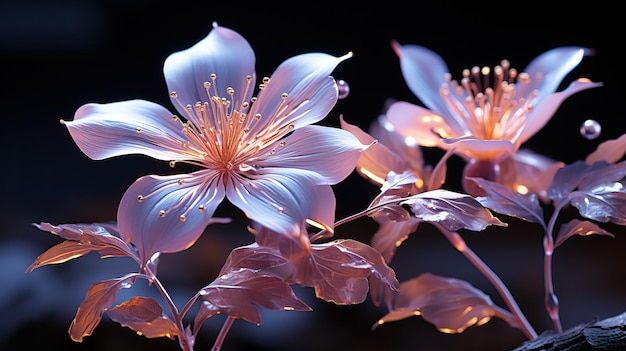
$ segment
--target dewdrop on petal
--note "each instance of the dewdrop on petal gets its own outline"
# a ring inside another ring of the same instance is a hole
[[[335,81],[338,87],[338,99],[344,99],[348,96],[350,92],[350,88],[348,83],[345,80],[339,79]]]

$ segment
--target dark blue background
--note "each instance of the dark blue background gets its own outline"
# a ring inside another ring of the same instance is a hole
[[[32,222],[70,223],[114,220],[117,203],[127,186],[142,174],[171,172],[167,164],[137,155],[94,162],[80,152],[59,120],[73,118],[74,111],[86,102],[107,102],[141,98],[171,106],[162,74],[162,62],[171,53],[189,47],[209,33],[213,21],[237,31],[248,40],[257,53],[257,75],[270,75],[282,60],[304,52],[321,51],[338,56],[353,50],[354,57],[342,63],[333,75],[350,83],[350,97],[340,101],[323,124],[338,125],[338,115],[366,129],[381,111],[387,98],[418,102],[403,82],[397,58],[389,46],[391,39],[430,47],[445,58],[453,75],[458,78],[462,69],[478,65],[497,65],[504,57],[520,70],[537,55],[556,46],[575,45],[596,48],[596,56],[586,58],[563,83],[581,76],[606,83],[603,88],[581,92],[566,100],[549,124],[526,144],[537,151],[568,163],[583,158],[602,141],[625,133],[623,68],[614,37],[621,27],[614,19],[614,8],[561,8],[549,13],[521,2],[511,8],[466,3],[463,7],[413,3],[409,6],[383,3],[369,7],[323,8],[317,3],[264,3],[250,7],[241,3],[172,1],[159,3],[144,0],[118,1],[0,1],[1,124],[0,271],[0,350],[53,348],[67,350],[177,350],[176,342],[163,339],[149,340],[106,319],[81,345],[71,341],[66,331],[90,283],[118,276],[136,268],[124,259],[101,260],[93,254],[58,266],[46,266],[26,275],[23,270],[58,239],[31,226]],[[355,306],[338,306],[315,299],[313,290],[296,288],[297,294],[315,309],[310,313],[263,311],[263,324],[259,327],[237,320],[222,350],[475,350],[506,350],[524,341],[522,333],[497,319],[458,335],[441,334],[418,316],[370,330],[371,325],[386,312],[368,302]],[[608,226],[617,237],[572,238],[554,254],[555,290],[561,299],[563,324],[569,327],[626,311],[624,256],[626,233],[623,227]],[[542,239],[540,227],[510,220],[520,229],[462,233],[469,244],[505,281],[538,332],[552,328],[543,308]],[[217,214],[235,217],[235,225],[220,227],[202,237],[196,246],[180,254],[163,257],[159,272],[181,306],[201,286],[213,280],[231,248],[250,243],[254,238],[246,232],[243,216],[225,202]],[[401,281],[427,271],[468,280],[502,305],[494,289],[441,235],[425,225],[400,248],[394,263]],[[363,209],[378,190],[355,174],[336,187],[339,218]],[[367,240],[375,228],[367,219],[337,229],[337,236]],[[588,141],[579,135],[578,128],[586,118],[598,119],[604,128],[600,138]],[[198,338],[196,350],[209,350],[222,320],[206,321],[205,332]],[[127,294],[150,295],[153,289],[139,285]],[[461,168],[458,159],[450,160],[451,173]]]

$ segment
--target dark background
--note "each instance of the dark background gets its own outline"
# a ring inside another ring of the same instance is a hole
[[[615,138],[625,131],[623,74],[621,30],[615,9],[597,1],[578,9],[570,5],[550,13],[523,2],[510,9],[488,4],[442,5],[412,3],[411,7],[388,3],[344,9],[323,8],[318,4],[281,2],[257,7],[236,3],[173,1],[158,3],[145,0],[91,1],[0,1],[0,43],[2,122],[0,224],[0,347],[3,351],[48,348],[68,350],[178,350],[175,340],[147,339],[105,319],[82,344],[72,342],[66,331],[89,285],[98,280],[117,277],[137,267],[123,259],[103,259],[90,255],[61,265],[44,267],[26,275],[25,268],[59,239],[30,225],[35,222],[72,223],[114,220],[117,204],[127,186],[142,174],[171,172],[166,163],[136,155],[94,162],[80,152],[59,120],[70,120],[78,107],[87,102],[107,102],[141,98],[171,106],[162,73],[162,63],[170,53],[189,47],[207,35],[213,21],[242,33],[257,53],[257,75],[268,76],[285,59],[304,52],[321,51],[338,56],[352,50],[355,56],[338,66],[333,76],[348,81],[351,91],[322,123],[337,126],[339,114],[365,130],[381,111],[387,98],[418,102],[404,83],[397,59],[389,44],[392,39],[427,46],[445,58],[455,79],[463,69],[478,65],[496,66],[504,57],[521,71],[538,54],[557,46],[574,45],[596,48],[596,56],[585,58],[562,85],[582,75],[606,85],[579,93],[567,99],[547,126],[525,145],[567,163],[583,158],[603,140]],[[357,306],[338,306],[316,299],[311,288],[295,288],[298,295],[315,309],[312,313],[262,311],[263,324],[259,327],[237,320],[227,338],[222,350],[508,350],[525,341],[521,332],[496,319],[455,336],[439,333],[419,316],[369,329],[386,312],[367,301]],[[622,313],[626,308],[625,260],[626,233],[623,227],[606,225],[617,237],[572,238],[554,255],[555,289],[561,300],[561,316],[565,328]],[[468,243],[506,282],[538,333],[552,328],[543,308],[542,235],[538,226],[507,219],[518,230],[491,230],[462,233]],[[186,252],[163,257],[159,273],[180,307],[200,287],[214,279],[230,249],[253,241],[240,214],[224,202],[217,214],[236,218],[232,226],[219,226]],[[393,263],[401,281],[425,272],[465,279],[490,295],[497,304],[504,306],[493,288],[444,238],[425,224],[401,246]],[[363,209],[378,190],[355,174],[337,187],[337,219]],[[337,229],[337,236],[367,240],[375,228],[367,219]],[[218,316],[205,323],[205,331],[197,341],[196,350],[209,350],[222,323]],[[602,135],[596,140],[583,139],[578,132],[580,124],[591,117],[603,125]],[[139,284],[119,297],[152,294],[153,288]],[[459,160],[450,160],[451,173],[460,170]],[[426,150],[426,155],[438,156],[436,150]]]

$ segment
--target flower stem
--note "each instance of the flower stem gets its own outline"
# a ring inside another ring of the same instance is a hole
[[[458,233],[450,231],[440,224],[438,223],[433,223],[452,244],[456,249],[460,252],[492,283],[499,293],[510,310],[516,318],[517,324],[529,340],[535,339],[538,335],[528,321],[516,302],[509,290],[499,277],[468,247],[463,239]]]
[[[228,316],[225,321],[212,348],[211,351],[220,351],[220,350],[227,335],[229,331],[235,320],[235,318]]]
[[[182,315],[180,315],[176,306],[165,288],[160,281],[148,266],[144,268],[150,278],[150,281],[154,283],[157,289],[160,293],[166,302],[174,319],[174,321],[179,331],[178,335],[179,345],[183,351],[192,351],[187,340],[184,326],[182,320]]]
[[[552,258],[555,247],[553,235],[557,217],[564,205],[560,204],[555,206],[554,212],[552,214],[545,233],[543,242],[544,248],[544,269],[545,307],[547,312],[553,323],[556,332],[559,333],[563,332],[559,314],[559,303],[557,295],[554,291],[552,269]]]

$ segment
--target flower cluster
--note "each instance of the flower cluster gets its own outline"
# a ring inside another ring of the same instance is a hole
[[[340,97],[340,85],[330,74],[353,54],[349,52],[339,57],[317,52],[294,56],[281,63],[270,77],[257,78],[255,52],[239,33],[214,23],[211,33],[190,48],[170,55],[165,61],[163,70],[173,109],[145,100],[85,104],[76,110],[73,120],[61,120],[79,149],[91,159],[98,160],[139,153],[175,165],[187,164],[194,170],[187,173],[142,176],[128,187],[119,203],[116,219],[110,223],[34,224],[64,240],[37,257],[27,272],[46,265],[62,263],[96,251],[102,258],[127,257],[138,263],[136,271],[91,285],[69,328],[70,339],[79,342],[93,333],[105,313],[112,320],[148,338],[176,338],[181,350],[191,351],[205,321],[218,314],[228,315],[212,350],[219,351],[235,319],[262,324],[258,309],[308,311],[312,309],[292,290],[294,285],[313,288],[318,298],[341,305],[364,303],[368,297],[377,306],[385,306],[388,311],[372,327],[418,315],[444,333],[457,333],[499,317],[532,341],[539,336],[504,283],[463,241],[462,231],[481,231],[491,226],[506,227],[509,216],[535,224],[544,236],[545,308],[557,332],[562,332],[557,297],[552,286],[551,254],[572,235],[614,235],[601,227],[602,222],[626,226],[626,136],[604,142],[584,160],[566,164],[524,148],[524,143],[547,124],[564,100],[582,90],[601,87],[602,83],[578,78],[562,91],[557,91],[564,78],[593,50],[580,47],[558,47],[540,55],[519,72],[505,60],[495,67],[472,67],[455,80],[441,56],[422,46],[391,43],[408,87],[425,107],[402,101],[392,101],[366,132],[341,116],[339,128],[318,124],[331,113]],[[192,247],[203,234],[231,219],[214,216],[218,207],[226,199],[248,218],[252,244],[234,248],[215,279],[197,290],[184,306],[177,306],[157,275],[160,254],[175,254]],[[391,264],[397,249],[424,221],[434,226],[445,238],[489,279],[507,306],[499,306],[486,294],[465,281],[427,273],[400,283]],[[369,180],[380,191],[364,210],[347,218],[336,220],[336,199],[333,187],[354,172]],[[336,226],[367,217],[378,227],[369,242],[333,238]],[[164,300],[136,296],[115,306],[118,291],[131,288],[138,279],[148,280]],[[446,162],[453,156],[464,160],[460,192],[450,188]],[[430,165],[423,156],[422,148],[440,148],[445,156]],[[576,208],[579,217],[562,222],[556,218],[569,206]]]

